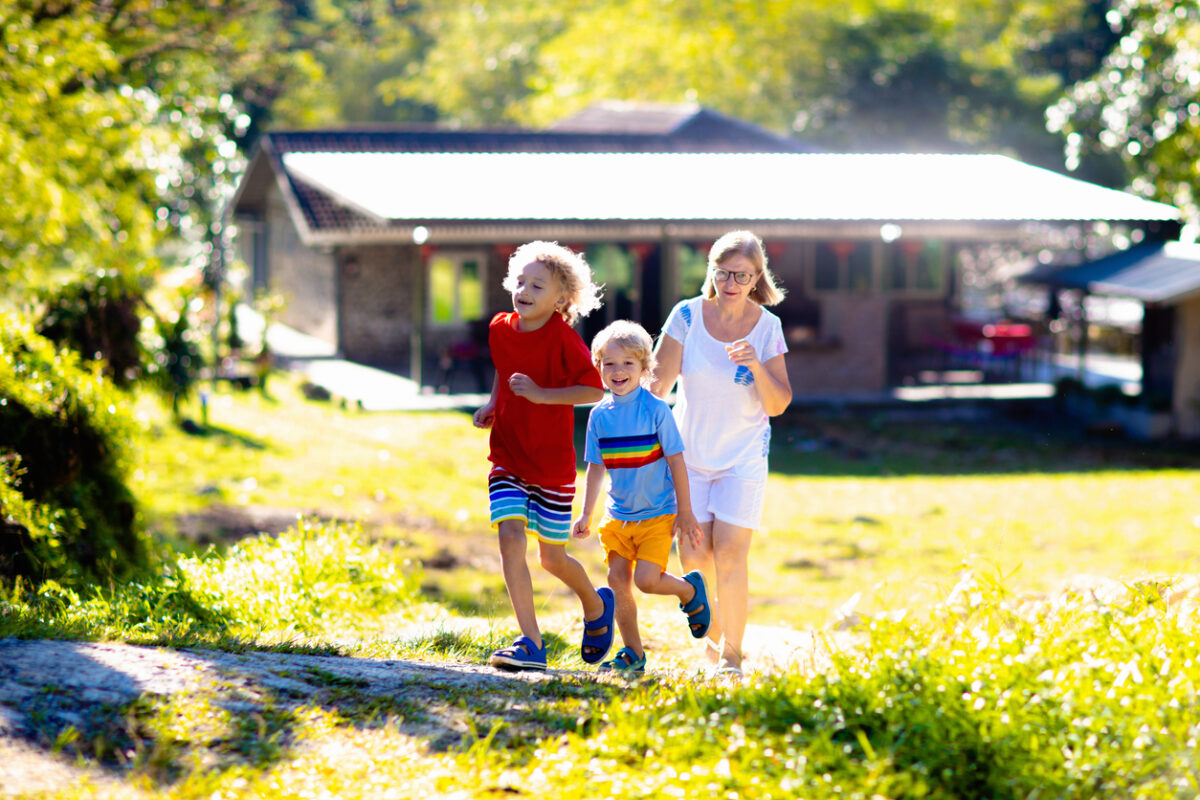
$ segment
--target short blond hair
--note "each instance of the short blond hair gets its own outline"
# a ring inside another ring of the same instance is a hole
[[[566,297],[566,306],[561,312],[569,325],[573,325],[580,319],[600,307],[603,287],[594,283],[591,269],[582,253],[577,253],[555,242],[537,240],[521,245],[511,256],[508,263],[508,272],[501,285],[512,294],[516,289],[516,273],[528,264],[535,262],[543,264],[558,281]]]
[[[724,234],[711,246],[708,257],[708,270],[701,292],[706,299],[716,298],[716,290],[713,277],[713,271],[734,255],[741,255],[748,259],[760,275],[750,294],[750,299],[763,306],[775,305],[782,301],[785,295],[784,290],[776,285],[773,273],[769,270],[765,249],[760,239],[749,230],[736,230]]]
[[[591,350],[594,364],[599,368],[603,359],[605,349],[612,344],[619,345],[641,361],[643,369],[642,384],[647,386],[653,377],[653,372],[658,363],[654,354],[652,337],[641,324],[628,320],[617,320],[600,331],[593,339]]]

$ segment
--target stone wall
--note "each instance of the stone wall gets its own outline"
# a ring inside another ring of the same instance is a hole
[[[340,336],[342,353],[346,359],[381,366],[407,368],[410,362],[410,342],[420,309],[417,292],[421,289],[415,280],[419,266],[419,249],[413,245],[339,247],[338,262],[341,293],[340,301],[341,315]]]
[[[292,223],[280,193],[273,187],[267,199],[266,227],[267,243],[267,280],[270,290],[281,293],[285,303],[278,320],[302,332],[338,347],[336,289],[333,252],[314,249],[304,244]]]

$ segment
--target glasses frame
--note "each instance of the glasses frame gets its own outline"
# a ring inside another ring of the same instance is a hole
[[[743,271],[732,271],[717,267],[711,268],[713,278],[715,283],[726,283],[731,276],[737,285],[744,286],[750,285],[757,277],[759,273],[754,273]]]

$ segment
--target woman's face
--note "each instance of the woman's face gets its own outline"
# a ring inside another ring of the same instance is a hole
[[[718,303],[739,303],[747,299],[759,280],[760,274],[749,259],[740,253],[735,253],[718,264],[713,275],[713,283]],[[743,286],[737,279],[746,280],[745,275],[751,276]]]

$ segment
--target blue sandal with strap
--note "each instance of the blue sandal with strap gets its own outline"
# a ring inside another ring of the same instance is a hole
[[[646,660],[644,655],[640,657],[630,648],[626,646],[619,649],[615,658],[600,665],[599,671],[620,673],[626,675],[637,675],[644,674],[645,670]]]
[[[689,630],[694,638],[703,638],[707,633],[711,624],[711,612],[704,577],[697,569],[683,575],[683,579],[695,588],[695,593],[691,601],[686,604],[681,603],[680,608],[688,617]]]
[[[522,635],[515,640],[512,645],[498,650],[491,654],[488,662],[492,666],[512,670],[547,670],[546,649],[544,643],[542,648],[538,648],[530,637]]]
[[[599,618],[590,621],[584,620],[584,632],[580,650],[582,659],[587,663],[592,664],[599,662],[607,655],[613,643],[614,631],[615,596],[609,587],[602,587],[596,591],[604,604],[604,610]],[[589,631],[604,629],[604,633],[593,633]]]

